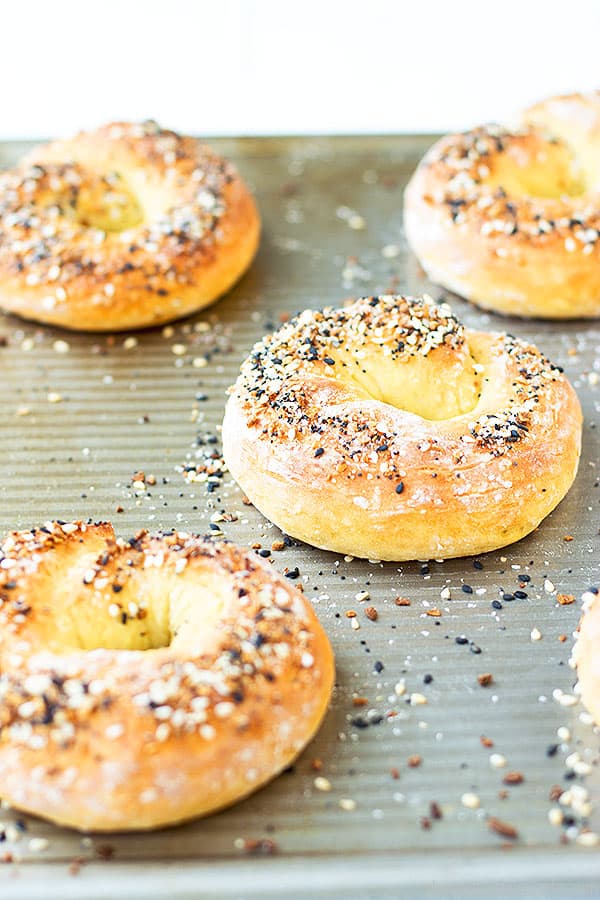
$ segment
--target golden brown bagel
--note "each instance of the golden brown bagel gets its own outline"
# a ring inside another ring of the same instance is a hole
[[[572,656],[571,664],[577,668],[578,684],[576,689],[580,695],[582,701],[592,716],[596,724],[600,724],[600,596],[589,591],[583,595],[584,605],[584,613],[579,624]]]
[[[149,122],[142,124],[115,123],[37,148],[16,168],[0,175],[0,307],[27,318],[79,330],[106,331],[152,326],[199,310],[227,291],[251,263],[257,249],[260,225],[254,200],[233,166],[194,138],[183,137]]]
[[[580,451],[581,409],[575,393],[564,375],[535,348],[508,335],[467,330],[452,316],[448,305],[436,306],[431,300],[388,296],[361,299],[343,309],[307,310],[254,346],[228,399],[223,427],[224,458],[233,476],[256,507],[285,532],[319,547],[361,557],[395,560],[453,557],[480,553],[514,542],[533,530],[564,496],[575,476]]]
[[[576,95],[548,100],[525,112],[523,130],[511,130],[495,125],[444,137],[431,148],[415,172],[405,192],[405,228],[408,241],[430,279],[483,307],[506,314],[557,319],[600,316],[600,91],[585,96]]]
[[[11,533],[0,550],[0,796],[15,806],[65,825],[86,830],[151,829],[215,811],[254,791],[291,763],[317,730],[327,708],[333,681],[333,657],[327,638],[305,597],[253,554],[228,544],[215,544],[183,532],[150,537],[144,531],[128,542],[116,540],[110,524],[87,525],[50,523],[35,531]]]

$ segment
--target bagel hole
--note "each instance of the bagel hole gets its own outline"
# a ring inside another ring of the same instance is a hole
[[[492,173],[486,179],[486,184],[496,190],[501,188],[509,197],[520,198],[559,199],[569,197],[579,197],[586,193],[586,176],[578,160],[564,144],[548,142],[540,152],[519,155],[509,153],[500,155],[495,159]]]
[[[197,649],[205,642],[219,621],[225,602],[224,589],[221,581],[205,573],[193,572],[193,578],[155,569],[136,571],[131,572],[122,589],[117,593],[108,588],[92,593],[79,591],[64,598],[64,603],[55,604],[50,612],[55,620],[61,647],[88,651],[99,649],[141,651],[188,645],[192,642]]]
[[[122,177],[117,173],[112,173],[83,185],[78,193],[74,208],[75,216],[78,222],[84,226],[110,233],[119,232],[138,226],[144,220],[144,212],[134,193],[130,189]]]
[[[370,399],[381,402],[431,421],[445,420],[469,413],[476,408],[481,392],[482,367],[466,342],[456,350],[440,347],[425,356],[417,353],[402,359],[397,359],[377,353],[357,353],[348,348],[350,356],[338,354],[341,365],[337,365],[335,374],[338,379],[357,388]]]

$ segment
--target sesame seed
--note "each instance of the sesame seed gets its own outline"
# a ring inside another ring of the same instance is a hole
[[[314,785],[317,790],[324,792],[328,792],[332,790],[332,786],[329,780],[323,776],[317,776],[314,780]]]
[[[28,847],[31,852],[41,852],[47,849],[49,845],[48,839],[41,837],[34,837],[29,840]]]
[[[586,831],[581,833],[576,837],[576,841],[580,846],[587,847],[596,847],[600,842],[600,838],[598,834],[594,832],[590,831]]]
[[[417,693],[411,693],[410,698],[410,705],[415,706],[428,704],[428,699],[424,694],[416,692]]]

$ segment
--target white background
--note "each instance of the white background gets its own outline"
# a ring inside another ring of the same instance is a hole
[[[0,138],[62,136],[109,120],[155,118],[167,127],[205,135],[442,131],[509,117],[524,104],[554,93],[600,87],[600,2],[596,0],[397,0],[111,0],[18,0],[2,5],[0,60]]]

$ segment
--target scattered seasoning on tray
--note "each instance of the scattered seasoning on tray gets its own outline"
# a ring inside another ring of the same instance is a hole
[[[471,809],[478,809],[480,805],[480,798],[475,793],[471,792],[465,792],[461,797],[461,802],[464,807]]]
[[[73,877],[77,876],[80,873],[81,869],[85,863],[89,861],[85,857],[81,856],[75,856],[71,861],[68,868],[68,874]]]
[[[330,781],[326,778],[322,776],[319,776],[314,779],[314,786],[318,791],[325,792],[330,792],[332,789],[332,785]]]
[[[519,772],[515,771],[510,771],[504,776],[503,780],[503,784],[512,786],[521,784],[525,781],[523,774]]]
[[[494,816],[488,818],[487,823],[489,829],[500,836],[510,840],[516,840],[519,836],[518,830],[512,825]]]
[[[278,852],[279,849],[277,844],[274,840],[266,838],[257,839],[249,838],[236,838],[234,841],[234,848],[241,850],[250,855],[272,855]]]
[[[431,801],[429,809],[430,817],[434,820],[442,820],[443,816],[442,810],[440,806],[436,801]]]

